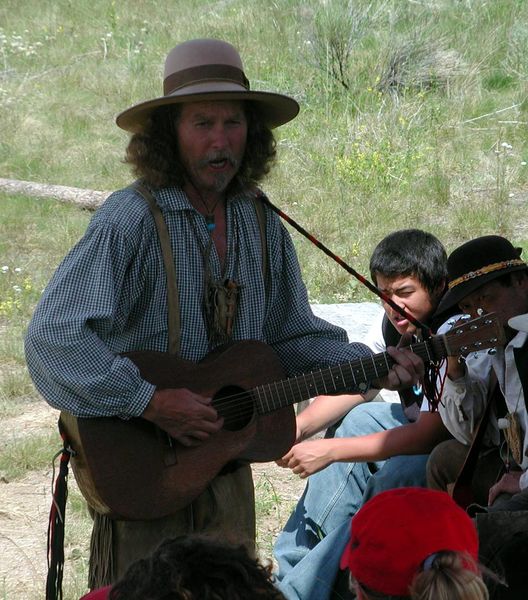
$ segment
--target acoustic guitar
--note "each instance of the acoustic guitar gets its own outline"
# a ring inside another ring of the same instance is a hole
[[[284,455],[294,443],[295,432],[294,404],[321,394],[333,395],[368,387],[368,383],[386,376],[393,363],[390,355],[384,352],[286,379],[278,357],[269,345],[256,341],[242,341],[217,350],[197,364],[165,353],[140,351],[126,354],[137,366],[142,376],[159,388],[186,388],[213,399],[213,406],[224,419],[224,427],[199,446],[185,447],[148,421],[140,418],[125,420],[116,417],[76,418],[61,412],[61,421],[73,450],[72,465],[80,490],[94,509],[115,518],[131,520],[145,520],[162,517],[175,512],[192,502],[232,460],[246,463],[272,461]],[[502,344],[503,330],[492,314],[458,325],[449,332],[412,345],[410,349],[425,361],[437,362],[448,356],[463,355]]]

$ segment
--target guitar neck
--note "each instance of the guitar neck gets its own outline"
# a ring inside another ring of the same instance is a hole
[[[258,412],[264,414],[314,397],[318,395],[334,395],[349,392],[357,392],[366,391],[370,382],[386,376],[395,362],[387,352],[381,352],[345,363],[256,387],[253,392]],[[446,346],[442,336],[435,336],[428,340],[411,345],[406,347],[426,362],[439,360],[447,356]]]

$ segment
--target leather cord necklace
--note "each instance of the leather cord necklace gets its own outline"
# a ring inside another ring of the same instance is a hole
[[[209,232],[211,237],[216,226],[215,219],[215,211],[221,199],[222,201],[222,196],[219,196],[211,208],[208,205],[203,198],[201,194],[194,184],[189,180],[188,182],[190,186],[194,191],[198,199],[204,208],[206,212],[204,216],[206,222],[207,228]]]

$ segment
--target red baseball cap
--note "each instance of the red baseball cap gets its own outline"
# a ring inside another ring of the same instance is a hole
[[[82,597],[80,600],[108,600],[110,591],[113,586],[105,586],[107,587],[100,588],[90,592]]]
[[[348,568],[355,579],[374,591],[390,595],[406,596],[416,574],[422,569],[424,561],[433,554],[442,551],[455,551],[468,554],[476,562],[478,555],[478,539],[476,529],[471,519],[451,498],[447,493],[423,488],[399,488],[380,493],[366,503],[352,519],[350,540],[341,558],[341,569]],[[468,567],[474,571],[474,567],[468,560]]]

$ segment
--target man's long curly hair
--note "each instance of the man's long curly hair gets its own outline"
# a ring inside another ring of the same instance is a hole
[[[272,584],[271,565],[267,567],[251,557],[245,547],[230,545],[201,535],[189,535],[165,540],[149,558],[138,560],[130,566],[122,579],[113,586],[109,596],[109,600],[246,600],[250,598],[256,600],[285,600],[283,594]]]
[[[185,179],[185,170],[180,159],[177,140],[177,123],[181,110],[181,104],[158,107],[148,119],[143,131],[132,136],[126,150],[125,162],[132,165],[134,174],[152,188],[156,189],[173,185],[182,186]],[[255,186],[270,170],[276,155],[276,142],[272,132],[263,122],[255,106],[250,102],[243,102],[248,125],[248,129],[245,153],[238,172],[228,188],[228,192],[235,192]]]

